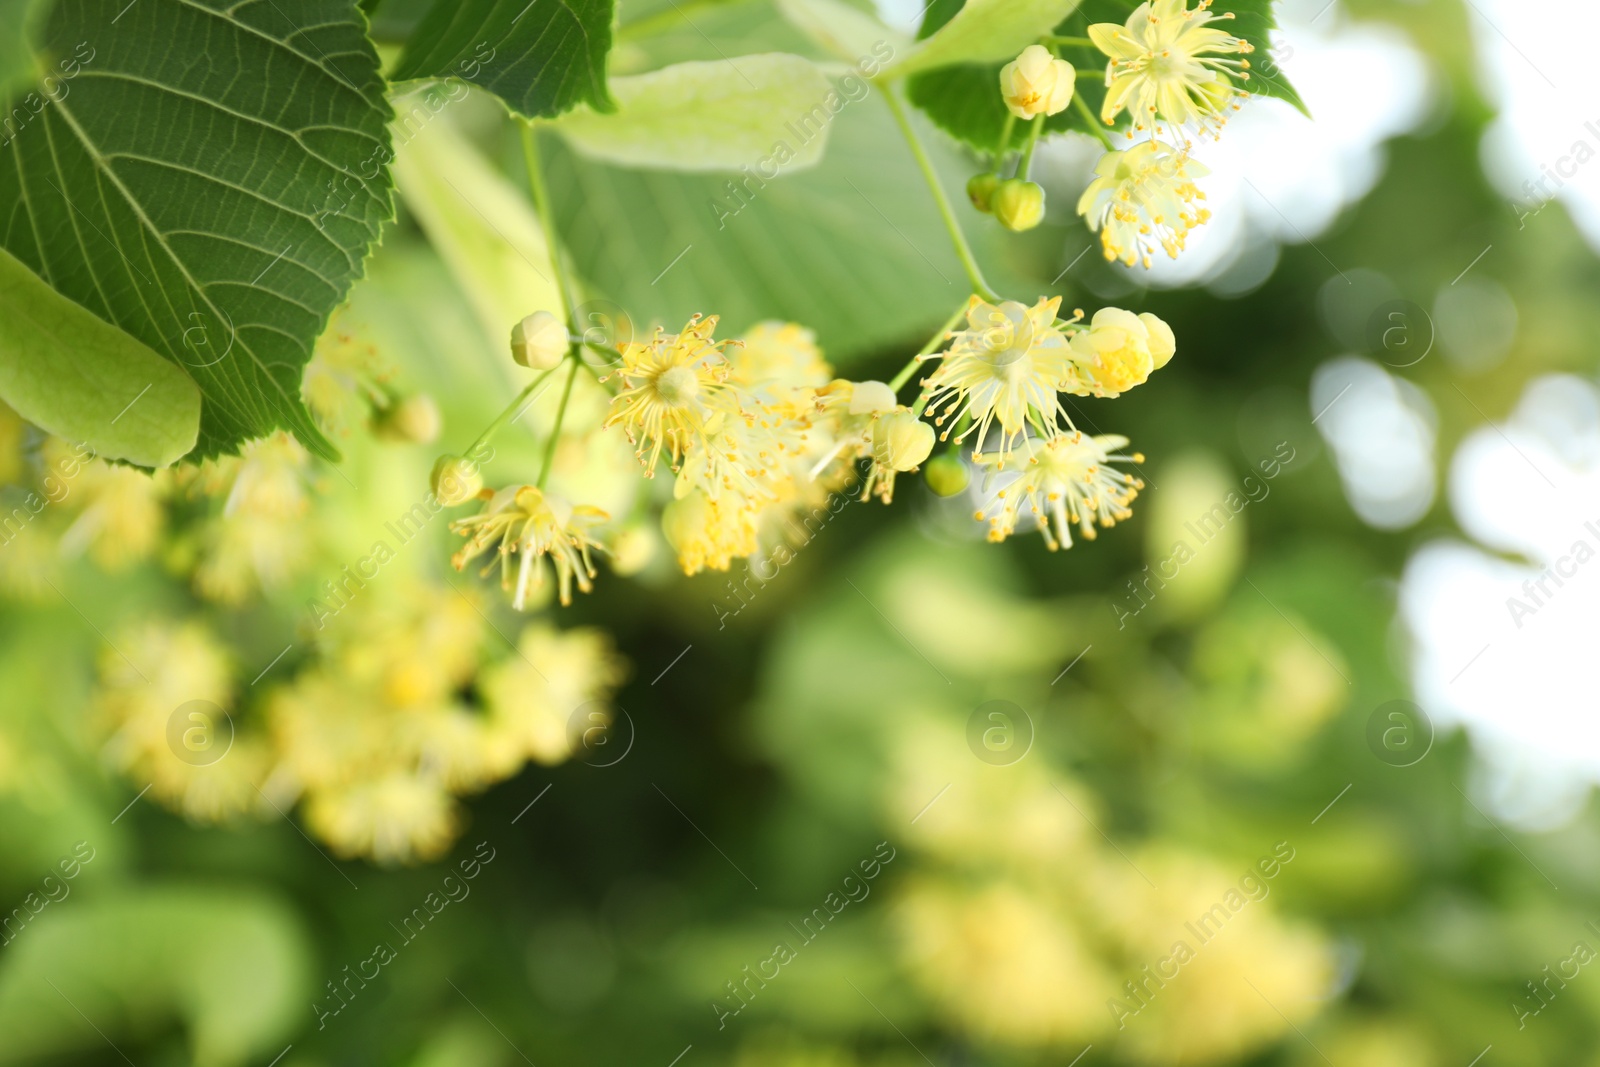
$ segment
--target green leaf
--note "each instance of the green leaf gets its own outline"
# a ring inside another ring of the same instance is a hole
[[[1249,42],[1256,49],[1251,58],[1251,75],[1245,87],[1255,94],[1282,99],[1310,118],[1309,111],[1283,71],[1272,58],[1270,32],[1277,28],[1275,13],[1276,0],[1226,0],[1216,9],[1219,13],[1231,11],[1235,16],[1231,25],[1224,24],[1221,28]]]
[[[899,77],[950,65],[1009,61],[1028,45],[1050,32],[1077,8],[1079,0],[969,0],[943,26],[908,51],[885,71],[884,77]]]
[[[106,1042],[120,1043],[131,1033],[148,1033],[174,1017],[184,1020],[195,1065],[220,1067],[267,1061],[310,1019],[309,943],[295,916],[277,902],[254,893],[178,888],[142,889],[109,897],[75,899],[74,882],[55,880],[68,894],[43,906],[6,947],[0,971],[0,1064],[36,1063],[46,1056],[105,1049]]]
[[[0,179],[0,243],[64,295],[168,357],[196,380],[203,395],[198,456],[234,451],[242,441],[285,427],[325,458],[338,455],[315,426],[300,397],[302,370],[330,314],[362,271],[365,255],[392,214],[386,100],[376,57],[352,0],[285,0],[227,5],[217,0],[60,0],[43,26],[43,55],[76,57],[80,67],[63,92],[11,138]]]
[[[396,80],[419,78],[452,78],[475,84],[499,96],[513,111],[526,117],[554,117],[584,102],[599,111],[612,111],[615,106],[606,88],[606,57],[611,46],[612,0],[439,0],[411,37],[393,75]]]
[[[20,81],[24,81],[32,70],[33,62],[27,43],[29,25],[36,0],[0,0],[0,93],[8,90]]]
[[[834,121],[829,152],[817,168],[763,182],[756,170],[732,179],[664,172],[637,172],[552,152],[549,171],[558,222],[588,287],[627,309],[639,330],[655,321],[678,330],[693,312],[723,315],[720,335],[729,336],[765,318],[789,319],[815,330],[826,355],[839,366],[874,349],[930,331],[966,299],[969,287],[920,175],[881,102],[866,99],[848,104]],[[984,227],[959,190],[970,168],[933,145],[935,161],[946,165],[945,181],[982,256],[1001,238],[997,226]]]
[[[113,327],[62,296],[8,252],[0,250],[0,351],[0,397],[23,417],[67,441],[87,443],[98,455],[150,467],[163,467],[192,450],[198,434],[201,406],[199,389],[182,371],[122,330]]]
[[[822,156],[832,115],[846,100],[814,63],[799,56],[779,53],[741,56],[737,59],[683,63],[642,75],[614,78],[611,85],[619,106],[614,116],[580,109],[555,124],[565,138],[588,157],[628,166],[690,171],[733,171],[752,166],[772,155],[777,141],[799,142],[780,162],[785,172],[814,166]],[[794,131],[802,125],[819,130],[818,135],[801,142]]]

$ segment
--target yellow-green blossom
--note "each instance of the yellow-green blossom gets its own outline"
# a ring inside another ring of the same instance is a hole
[[[975,434],[975,455],[983,449],[991,427],[999,427],[999,440],[991,449],[1002,465],[1017,444],[1027,441],[1025,431],[1031,427],[1039,437],[1054,438],[1062,421],[1070,425],[1057,391],[1075,373],[1071,350],[1065,335],[1055,324],[1061,298],[1042,299],[1031,308],[1010,300],[994,306],[973,296],[967,311],[968,329],[952,333],[953,343],[940,365],[923,383],[929,394],[927,409],[947,440],[953,427],[946,426],[967,416],[972,424],[955,434],[958,441]]]
[[[1137,315],[1121,309],[1108,307],[1096,312],[1089,325],[1074,332],[1070,343],[1080,374],[1065,390],[1074,394],[1114,397],[1144,382],[1153,371],[1166,365],[1175,353],[1175,339],[1171,327],[1150,312]]]
[[[457,570],[498,543],[497,554],[500,563],[502,588],[513,592],[513,607],[523,611],[529,589],[543,583],[544,557],[549,556],[557,575],[560,600],[563,605],[571,604],[571,588],[574,580],[582,592],[590,592],[595,571],[589,552],[600,544],[592,535],[594,528],[610,519],[604,511],[584,504],[574,507],[531,486],[505,488],[495,493],[480,514],[451,522],[451,531],[469,538],[451,560]],[[511,556],[519,557],[514,581],[512,577]],[[481,572],[485,574],[494,567],[493,561]]]
[[[1071,528],[1075,523],[1086,540],[1096,537],[1095,523],[1108,528],[1132,515],[1130,504],[1145,484],[1140,479],[1110,465],[1116,462],[1138,464],[1144,461],[1142,454],[1118,455],[1112,453],[1128,444],[1128,438],[1115,435],[1088,436],[1075,432],[1050,439],[1012,481],[998,490],[991,502],[974,517],[990,521],[989,540],[999,542],[1014,532],[1024,508],[1033,514],[1050,549],[1072,546]],[[999,471],[1001,464],[998,456],[979,457],[978,464]]]
[[[1107,152],[1096,165],[1096,176],[1079,200],[1078,213],[1085,216],[1091,229],[1099,232],[1107,261],[1121,260],[1129,266],[1142,262],[1147,269],[1157,247],[1175,259],[1184,246],[1190,229],[1207,222],[1211,213],[1195,203],[1206,198],[1193,181],[1210,173],[1185,152],[1152,139],[1124,151]]]
[[[1136,7],[1125,24],[1105,23],[1090,25],[1088,33],[1097,46],[1110,57],[1106,75],[1107,90],[1100,117],[1110,125],[1125,108],[1132,112],[1135,129],[1161,128],[1161,122],[1213,132],[1225,122],[1226,112],[1247,94],[1234,86],[1232,79],[1248,79],[1249,60],[1217,57],[1254,51],[1249,43],[1209,25],[1213,21],[1233,18],[1232,14],[1214,15],[1209,10],[1212,0],[1201,0],[1195,10],[1188,9],[1188,0],[1155,0]]]

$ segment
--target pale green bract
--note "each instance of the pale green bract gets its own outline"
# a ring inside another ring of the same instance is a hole
[[[876,18],[840,0],[775,0],[777,8],[790,23],[803,32],[817,45],[838,58],[853,63],[868,55],[881,45],[887,45],[893,56],[901,55],[912,44],[906,36],[888,27]]]
[[[528,195],[499,171],[443,116],[404,142],[397,155],[394,175],[402,198],[427,235],[431,245],[450,270],[483,327],[484,335],[498,346],[506,345],[512,324],[536,310],[559,311],[561,299],[555,287],[549,251]],[[501,346],[495,363],[509,384],[516,369]]]
[[[195,444],[200,420],[200,393],[194,382],[178,368],[128,334],[112,326],[60,295],[13,256],[0,248],[0,360],[0,397],[28,421],[70,442],[87,444],[97,455],[150,467],[166,466],[189,452]]]
[[[611,87],[619,106],[613,116],[582,109],[557,122],[557,130],[585,156],[622,165],[686,171],[738,171],[771,156],[777,141],[792,145],[775,163],[788,172],[813,166],[822,158],[830,124],[840,94],[816,65],[797,55],[773,53],[742,56],[736,59],[679,63],[651,73],[612,79]],[[803,142],[792,130],[797,126],[815,127],[817,135]]]

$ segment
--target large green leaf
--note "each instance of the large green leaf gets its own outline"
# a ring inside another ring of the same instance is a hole
[[[612,86],[620,107],[613,116],[580,109],[556,124],[567,140],[589,157],[628,166],[694,171],[736,170],[754,166],[772,156],[778,142],[791,145],[777,164],[787,171],[814,166],[821,157],[833,116],[846,99],[810,60],[795,55],[776,53],[740,56],[737,60],[686,62],[641,75],[613,79]],[[798,123],[816,127],[818,134],[803,141],[794,132]]]
[[[7,90],[32,71],[32,57],[26,43],[26,29],[35,0],[0,0],[0,92]],[[0,136],[5,136],[8,131],[0,130]]]
[[[85,48],[76,78],[11,139],[0,180],[0,243],[58,290],[180,365],[198,383],[204,398],[197,455],[231,452],[244,440],[286,427],[324,457],[337,454],[317,430],[299,396],[302,370],[330,314],[362,271],[365,256],[391,212],[389,114],[376,56],[352,0],[288,0],[226,4],[217,0],[60,0],[43,26],[42,55],[63,56]]]
[[[75,892],[41,908],[0,958],[0,1064],[39,1063],[45,1056],[106,1051],[107,1041],[120,1046],[130,1033],[147,1032],[176,1017],[186,1024],[194,1065],[228,1067],[252,1060],[265,1064],[305,1022],[311,997],[308,941],[295,917],[278,903],[254,893],[162,887],[128,892],[112,897],[76,899]]]
[[[438,0],[410,39],[394,73],[395,79],[452,78],[473,83],[497,95],[514,111],[526,117],[553,117],[583,102],[602,112],[615,108],[606,86],[606,58],[611,45],[612,0]]]
[[[197,438],[201,407],[199,389],[182,371],[122,330],[113,327],[59,294],[8,252],[0,251],[0,383],[0,398],[29,421],[69,441],[86,443],[99,455],[151,467],[167,466],[191,450]]]
[[[885,72],[885,77],[899,77],[951,65],[1011,60],[1028,45],[1049,32],[1077,8],[1079,0],[969,0],[944,25],[896,59]]]

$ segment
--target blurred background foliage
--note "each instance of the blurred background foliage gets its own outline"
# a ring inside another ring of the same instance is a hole
[[[1391,22],[1426,56],[1434,83],[1426,121],[1391,143],[1376,187],[1247,291],[1156,290],[1090,256],[1062,275],[1087,235],[1059,205],[1039,232],[1006,241],[961,205],[1000,288],[1154,311],[1174,326],[1180,354],[1152,383],[1118,401],[1114,426],[1151,458],[1135,520],[1056,555],[1034,538],[975,542],[968,501],[941,501],[909,478],[896,509],[845,506],[779,572],[675,576],[663,557],[565,608],[522,619],[449,569],[442,521],[404,545],[333,634],[309,632],[305,602],[422,495],[434,449],[375,440],[348,411],[340,470],[280,456],[301,508],[240,515],[237,468],[151,491],[97,466],[0,551],[0,898],[25,912],[0,948],[0,1063],[232,1065],[609,1063],[742,1065],[1032,1064],[1447,1065],[1598,1063],[1600,978],[1546,985],[1547,1009],[1518,1021],[1600,913],[1596,812],[1542,835],[1507,834],[1469,800],[1473,758],[1461,733],[1443,732],[1418,764],[1391,767],[1368,744],[1368,718],[1408,692],[1395,584],[1412,547],[1454,528],[1443,502],[1401,534],[1359,520],[1312,418],[1311,375],[1328,358],[1366,351],[1366,308],[1345,314],[1328,287],[1381,274],[1391,293],[1425,306],[1487,246],[1472,275],[1509,295],[1520,327],[1507,359],[1470,373],[1438,356],[1394,371],[1433,401],[1441,454],[1549,370],[1593,376],[1597,261],[1558,206],[1520,223],[1479,170],[1478,139],[1492,112],[1478,93],[1464,5],[1366,1],[1340,5],[1339,19]],[[879,102],[845,107],[820,168],[775,180],[723,227],[712,207],[726,178],[622,171],[550,145],[558,210],[585,282],[644,325],[719,312],[733,333],[772,317],[810,326],[837,370],[884,379],[960,298],[960,273]],[[312,368],[433,396],[449,447],[464,446],[515,388],[501,328],[541,302],[519,153],[494,104],[475,97],[452,103],[401,151],[402,210]],[[603,630],[546,662],[614,662],[598,692],[554,691],[494,766],[460,766],[450,793],[395,800],[360,829],[225,778],[268,742],[295,752],[281,703],[313,676],[337,690],[311,709],[372,704],[370,730],[336,751],[398,761],[414,686],[444,699],[539,648],[540,625]],[[166,782],[122,748],[106,700],[121,654],[186,620],[210,649],[150,653],[192,693],[214,652],[216,700],[232,710],[240,738],[213,778]],[[625,26],[657,11],[627,11],[617,69],[806,44],[762,2],[697,9],[694,28],[631,42]],[[1148,604],[1133,591],[1192,523],[1286,445],[1279,472]],[[538,731],[611,692],[632,747],[610,767],[539,748]],[[976,759],[967,731],[976,708],[1009,700],[1031,720],[1031,748],[1008,765]],[[55,448],[13,421],[5,430],[9,509]],[[579,438],[558,443],[556,479],[604,499],[603,463]],[[490,481],[538,462],[539,408],[498,446]],[[1127,988],[1183,939],[1197,952],[1136,1014]],[[1242,886],[1249,902],[1205,945],[1187,927]],[[952,143],[938,157],[952,190],[975,168]],[[380,942],[400,947],[375,979],[350,983]],[[798,925],[861,885],[814,939]],[[781,941],[793,951],[773,978],[749,983]],[[400,926],[420,906],[435,916],[412,941]],[[1073,415],[1097,430],[1104,404],[1088,400]],[[383,819],[412,820],[385,851]]]

